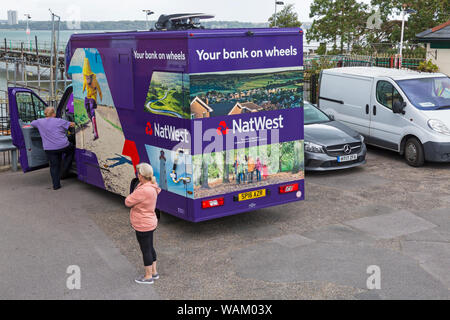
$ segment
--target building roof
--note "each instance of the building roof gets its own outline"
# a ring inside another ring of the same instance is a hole
[[[205,108],[208,112],[212,112],[214,110],[209,106],[201,99],[197,96],[192,100],[191,105],[196,101],[197,102]]]
[[[228,114],[235,105],[235,103],[233,102],[218,102],[220,103],[211,104],[210,107],[214,110],[210,113],[212,117],[217,116],[221,116],[228,115]]]
[[[261,109],[261,106],[258,105],[252,102],[246,102],[244,103],[239,103],[239,105],[243,108],[245,108],[251,111],[257,111]]]
[[[423,41],[450,41],[450,20],[448,20],[448,21],[440,25],[422,32],[416,35],[417,39]]]
[[[377,67],[345,67],[341,68],[335,68],[322,70],[324,74],[345,74],[363,77],[369,78],[378,77],[386,77],[390,78],[394,80],[400,80],[413,79],[427,77],[446,77],[446,75],[439,73],[429,73],[419,72],[407,69],[397,69]]]

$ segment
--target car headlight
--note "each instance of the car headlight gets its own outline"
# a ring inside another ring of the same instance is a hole
[[[324,151],[322,146],[311,142],[305,142],[304,145],[305,151],[316,153],[323,153]]]
[[[446,135],[450,135],[450,131],[448,127],[441,121],[436,119],[432,119],[428,121],[428,126],[433,130],[439,133],[445,134]]]
[[[360,139],[361,143],[364,143],[365,139],[363,135],[360,135]]]

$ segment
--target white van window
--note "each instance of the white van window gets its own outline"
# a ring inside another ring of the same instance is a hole
[[[403,99],[401,95],[391,83],[386,81],[378,81],[376,91],[376,97],[378,102],[384,106],[392,110],[393,106],[393,105],[396,101],[403,102]]]
[[[424,110],[433,110],[446,108],[450,108],[450,78],[446,77],[437,77],[433,78],[425,78],[406,80],[400,80],[396,82],[404,92],[410,101],[416,108]]]

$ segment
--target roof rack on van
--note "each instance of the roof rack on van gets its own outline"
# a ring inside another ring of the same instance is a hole
[[[214,15],[201,13],[180,13],[182,14],[161,15],[155,25],[156,30],[166,31],[167,30],[177,30],[200,29],[205,29],[200,23],[200,19],[209,19],[214,18]]]

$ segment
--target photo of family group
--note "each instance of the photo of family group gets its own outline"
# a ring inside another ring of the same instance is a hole
[[[303,179],[304,175],[303,141],[299,140],[269,145],[258,146],[212,153],[195,155],[192,157],[194,197],[199,198],[228,193],[260,186],[269,185]]]
[[[156,71],[152,73],[144,107],[146,112],[188,119],[206,118],[220,116],[301,107],[303,99],[303,67],[290,67],[292,68],[242,70],[236,71],[207,73],[201,74],[189,74]]]

